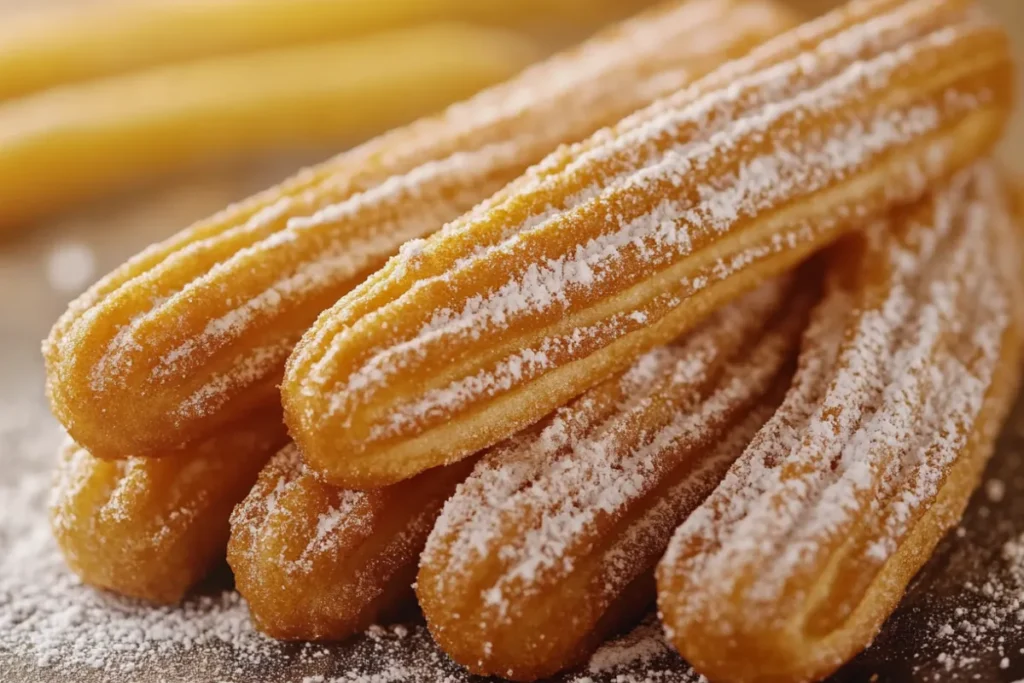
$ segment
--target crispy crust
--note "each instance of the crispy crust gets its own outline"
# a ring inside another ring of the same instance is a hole
[[[789,24],[789,15],[759,0],[700,0],[666,7],[619,26],[439,115],[388,133],[193,226],[130,260],[72,303],[44,345],[48,392],[53,410],[72,436],[98,457],[114,458],[163,452],[199,441],[256,409],[278,402],[277,386],[290,350],[317,315],[385,262],[408,239],[430,234],[503,186],[560,143],[577,140],[738,55]]]
[[[433,471],[387,489],[363,492],[341,490],[324,484],[302,464],[300,452],[291,444],[272,459],[247,497],[232,515],[228,560],[235,574],[237,590],[247,599],[255,626],[272,637],[287,640],[341,640],[391,616],[412,601],[412,586],[421,550],[445,500],[473,466],[471,461]]]
[[[710,310],[796,263],[875,213],[920,196],[928,186],[985,152],[1000,134],[1010,107],[1012,69],[1005,34],[978,15],[970,1],[860,1],[776,39],[692,86],[580,144],[557,151],[496,198],[425,241],[407,244],[401,254],[318,319],[291,356],[282,389],[287,423],[311,466],[333,483],[354,487],[383,486],[495,444],[632,362],[642,351],[664,344],[699,322]]]
[[[263,465],[287,438],[278,411],[265,411],[257,421],[230,429],[192,449],[164,458],[129,458],[114,462],[98,459],[70,440],[62,447],[51,503],[51,526],[57,542],[70,568],[90,585],[160,604],[174,604],[223,557],[229,534],[228,520],[234,506],[246,496]]]
[[[906,210],[835,247],[824,300],[816,308],[804,340],[794,385],[780,408],[709,499],[679,528],[658,571],[659,607],[671,640],[697,670],[718,681],[811,681],[826,676],[868,644],[945,531],[957,521],[980,475],[1018,383],[1021,339],[1019,227],[1013,226],[1005,186],[990,167],[982,166],[961,175],[916,208]]]
[[[416,590],[433,636],[452,657],[476,674],[493,674],[523,681],[537,680],[583,661],[607,636],[630,624],[654,600],[652,571],[678,524],[703,500],[773,412],[788,384],[797,345],[816,289],[816,275],[774,281],[718,312],[691,336],[642,356],[626,373],[602,383],[537,425],[488,453],[447,504],[425,548]]]

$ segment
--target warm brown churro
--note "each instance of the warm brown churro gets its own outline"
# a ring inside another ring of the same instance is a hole
[[[990,167],[964,172],[918,207],[901,212],[838,245],[832,253],[824,298],[814,311],[802,345],[796,379],[783,404],[706,503],[681,526],[658,570],[659,604],[671,640],[697,670],[715,680],[751,682],[810,681],[826,676],[868,644],[945,531],[955,524],[977,483],[1018,383],[1022,321],[1020,230],[1012,221],[1005,187]]]
[[[736,296],[893,205],[920,197],[928,187],[988,150],[1001,132],[1011,105],[1012,67],[1005,33],[984,18],[966,0],[860,0],[774,40],[692,86],[580,144],[556,152],[495,199],[426,240],[408,243],[401,254],[318,319],[292,355],[282,388],[287,421],[309,464],[335,484],[357,487],[381,486],[464,456],[502,440],[632,362],[641,352],[677,337],[717,305]]]
[[[762,0],[697,0],[672,4],[608,30],[597,37],[443,113],[382,136],[225,211],[144,252],[106,277],[71,305],[44,344],[52,409],[74,438],[99,458],[153,454],[200,440],[280,399],[276,388],[292,346],[320,312],[382,265],[406,240],[430,234],[500,188],[561,143],[578,140],[747,50],[790,24],[789,14]]]

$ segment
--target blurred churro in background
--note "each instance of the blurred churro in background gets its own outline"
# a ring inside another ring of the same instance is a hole
[[[497,25],[525,25],[555,21],[587,28],[614,17],[628,14],[646,4],[640,0],[516,0],[508,3],[485,0],[211,0],[113,0],[105,2],[30,5],[32,10],[6,17],[0,27],[0,100],[70,82],[108,76],[159,65],[223,55],[365,36],[374,32],[441,20],[458,20]]]
[[[115,1],[80,4],[44,4],[19,12],[8,12],[0,26],[0,229],[23,225],[67,207],[178,169],[280,149],[328,149],[344,146],[433,111],[516,72],[545,53],[527,33],[550,33],[554,24],[577,34],[648,4],[641,0],[482,2],[469,0],[226,0],[174,2],[169,0]]]
[[[0,230],[29,221],[80,200],[91,198],[147,177],[206,161],[286,148],[320,148],[362,138],[432,111],[515,73],[542,54],[527,39],[506,30],[459,24],[433,24],[347,41],[229,57],[174,66],[59,88],[0,104]]]

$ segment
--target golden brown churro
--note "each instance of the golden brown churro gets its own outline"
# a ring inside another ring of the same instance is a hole
[[[130,458],[112,462],[100,460],[70,441],[62,447],[51,508],[52,530],[70,568],[89,584],[129,596],[167,604],[175,603],[223,557],[229,532],[228,520],[234,506],[246,496],[266,461],[287,438],[278,411],[265,411],[258,420],[237,429],[225,429],[223,433],[193,448],[161,458]]]
[[[417,581],[417,593],[434,638],[456,660],[473,672],[527,681],[545,677],[582,661],[607,637],[647,611],[654,597],[653,570],[679,523],[707,496],[774,410],[789,383],[796,347],[817,288],[813,277],[772,281],[713,315],[703,326],[677,343],[644,354],[625,374],[600,384],[537,425],[488,453],[447,504],[428,542]]]
[[[406,240],[431,233],[507,183],[561,142],[576,140],[706,72],[789,24],[789,14],[759,0],[702,0],[671,5],[621,25],[437,116],[389,133],[229,209],[140,254],[85,293],[58,322],[45,346],[51,407],[73,437],[100,458],[153,453],[200,440],[258,408],[280,401],[276,388],[293,345],[317,315],[384,263]]]
[[[362,492],[341,490],[324,484],[302,464],[300,452],[291,444],[271,460],[250,494],[232,516],[228,560],[235,574],[237,588],[247,601],[258,629],[278,639],[341,640],[394,613],[412,600],[411,588],[422,549],[443,503],[473,466],[470,461],[431,471],[387,489]]]
[[[333,483],[359,488],[386,485],[497,443],[630,363],[643,351],[676,338],[716,306],[794,264],[871,216],[923,194],[930,183],[942,179],[989,149],[1001,132],[1011,105],[1012,68],[1005,33],[980,16],[966,0],[858,1],[770,42],[690,87],[578,145],[559,150],[492,201],[427,240],[407,243],[400,255],[319,318],[292,355],[282,387],[286,420],[308,463]]]
[[[695,669],[717,681],[810,681],[825,677],[869,643],[939,539],[958,520],[987,459],[1018,382],[1022,318],[1020,229],[1012,224],[1005,187],[991,168],[983,166],[958,176],[928,200],[847,239],[832,252],[826,290],[803,341],[796,379],[781,408],[762,430],[711,497],[678,530],[658,570],[659,604],[668,635]]]

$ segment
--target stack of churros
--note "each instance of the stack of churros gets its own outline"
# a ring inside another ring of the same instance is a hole
[[[654,600],[653,567],[662,556],[674,530],[709,493],[776,408],[790,378],[797,343],[816,289],[815,274],[773,281],[713,314],[699,329],[672,344],[644,354],[626,372],[596,386],[533,427],[489,451],[443,509],[422,556],[416,591],[434,637],[452,656],[474,672],[530,680],[547,676],[581,660],[604,639],[640,616]]]
[[[531,682],[583,663],[595,648],[657,604],[669,640],[699,672],[721,681],[811,681],[828,675],[868,645],[944,532],[956,522],[980,475],[1017,385],[1024,320],[1021,219],[1011,186],[988,157],[1010,114],[1012,71],[1006,35],[970,0],[861,0],[802,25],[767,0],[677,0],[633,19],[435,116],[388,133],[192,227],[134,258],[75,301],[44,344],[51,405],[70,434],[54,495],[53,529],[72,569],[95,586],[160,602],[175,602],[225,554],[259,629],[281,640],[340,640],[419,604],[437,644],[471,672]]]
[[[259,428],[281,404],[278,388],[290,350],[320,313],[382,265],[409,239],[428,235],[501,188],[558,144],[575,141],[662,95],[673,92],[790,23],[790,16],[756,0],[734,3],[698,0],[665,7],[613,28],[565,54],[534,66],[517,78],[451,107],[443,114],[388,133],[193,226],[131,259],[73,302],[44,344],[51,404],[73,439],[95,457],[94,464],[136,456],[146,463],[170,456],[182,463],[227,432]],[[261,450],[233,456],[255,476],[270,454]],[[62,519],[88,525],[90,514]],[[98,552],[98,564],[118,559]],[[117,534],[110,542],[126,543],[132,540]],[[83,496],[78,487],[63,494]]]

